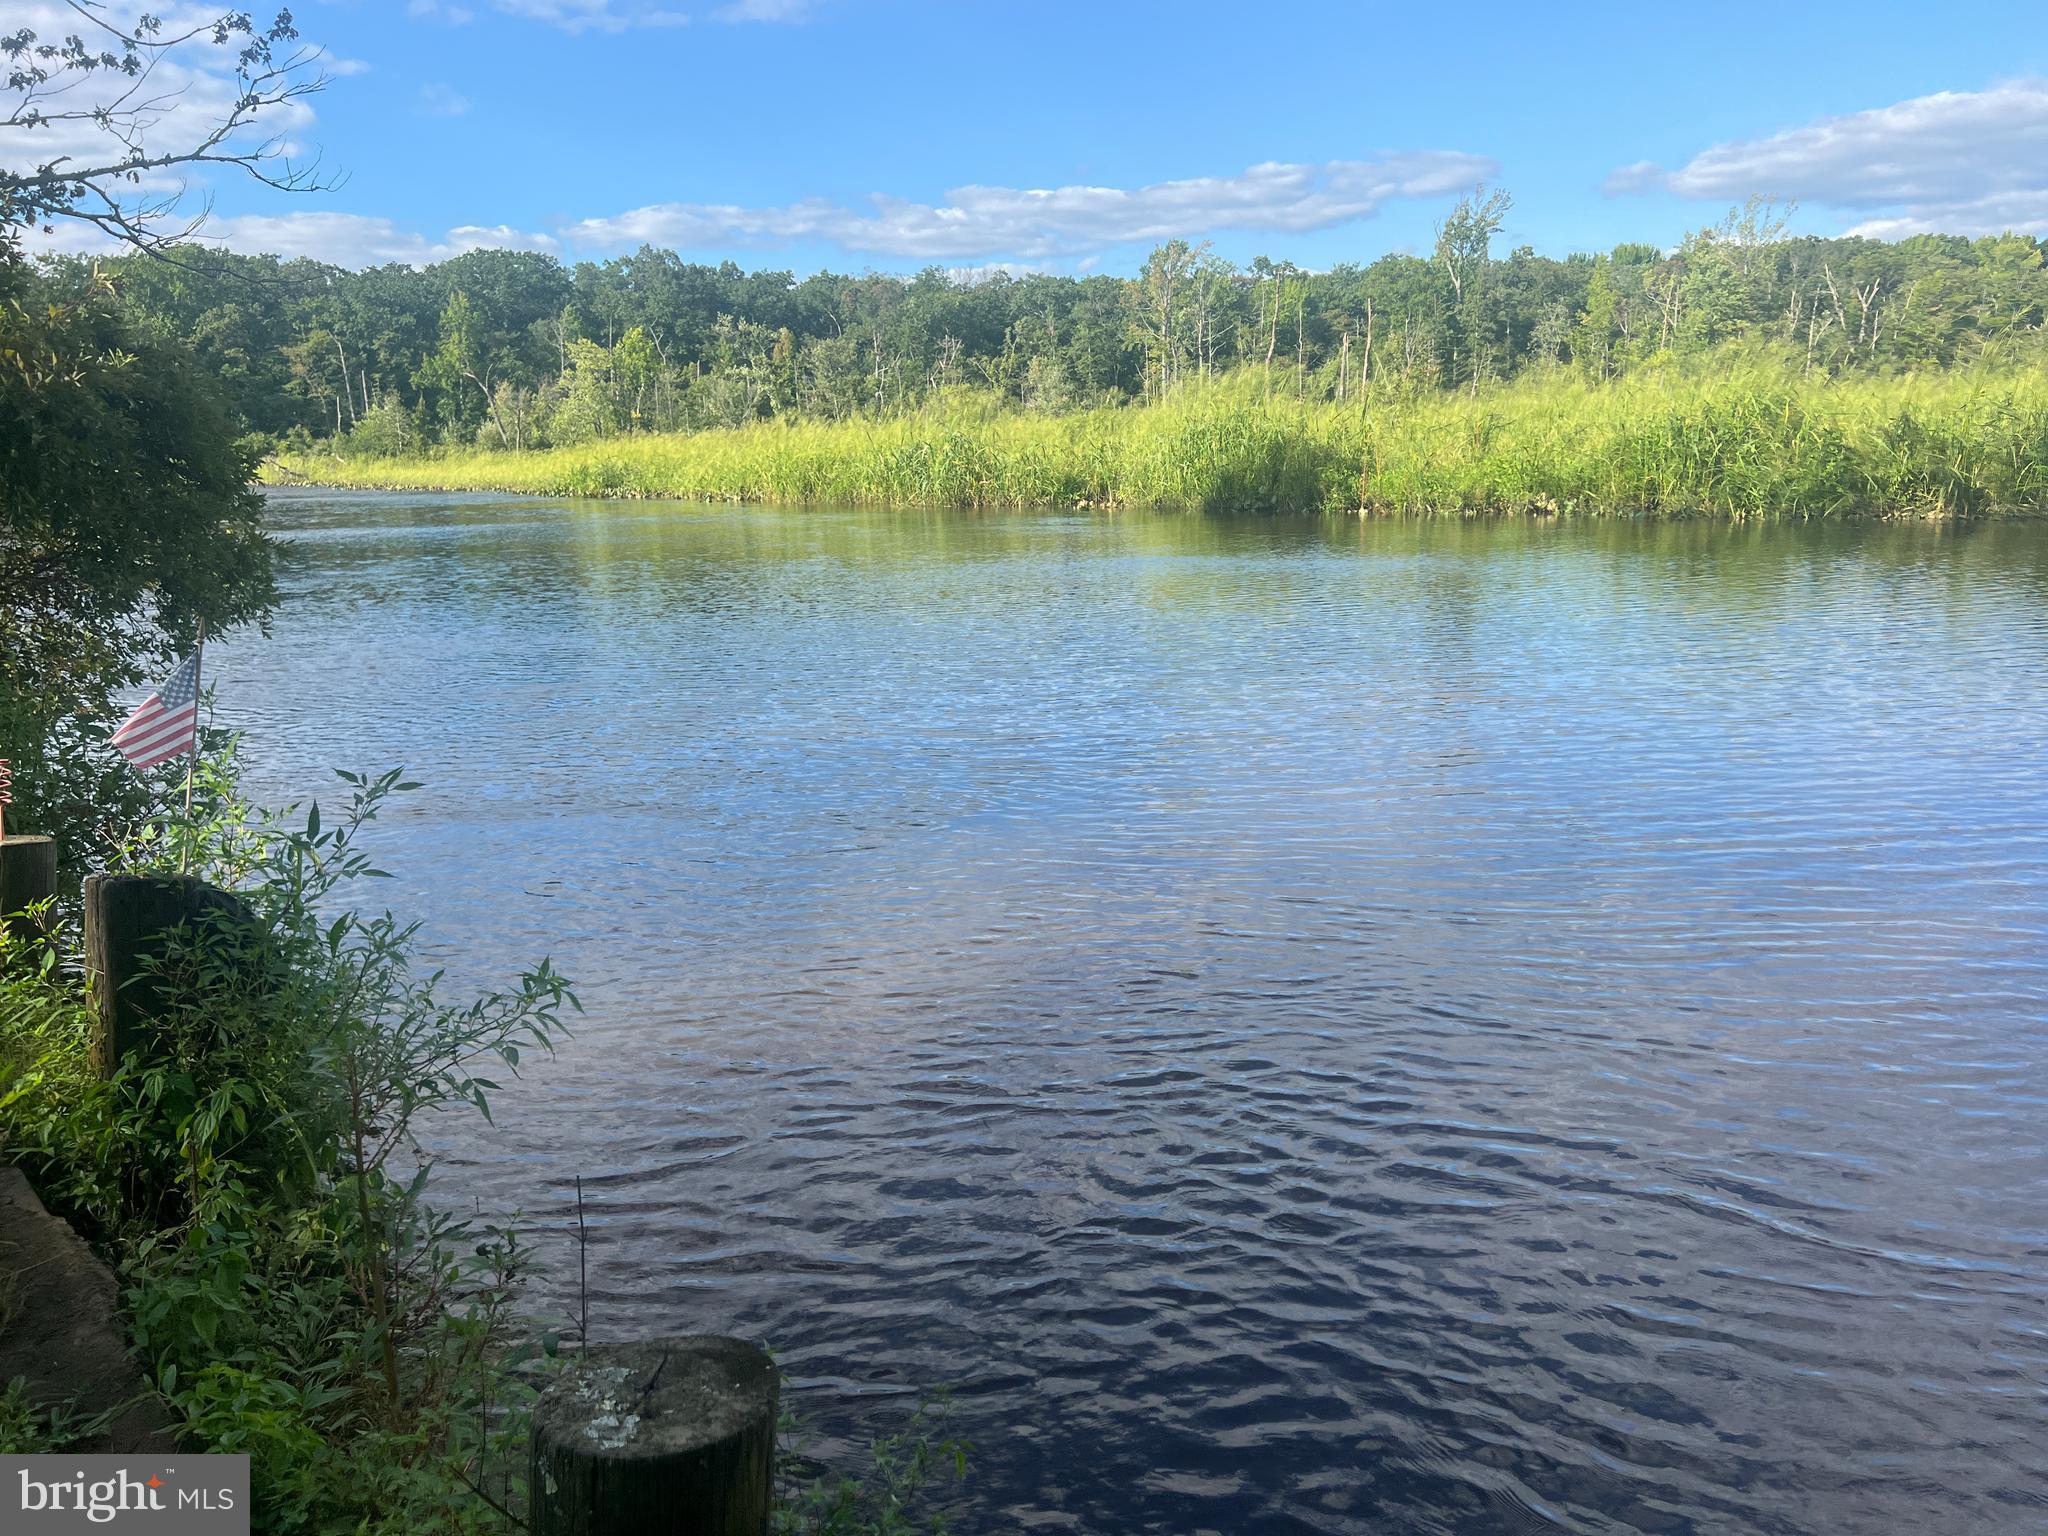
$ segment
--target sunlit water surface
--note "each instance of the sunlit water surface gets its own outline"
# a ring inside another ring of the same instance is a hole
[[[442,1124],[445,1194],[527,1213],[555,1265],[542,1300],[574,1298],[568,1181],[584,1176],[598,1337],[719,1329],[772,1340],[824,1452],[900,1426],[919,1387],[952,1384],[955,1428],[974,1440],[964,1528],[1125,1532],[2041,1532],[2048,1503],[2048,529],[1597,527],[798,511],[302,493],[275,499],[298,553],[273,635],[216,648],[212,677],[271,797],[318,791],[328,766],[407,766],[425,782],[378,843],[400,877],[373,894],[425,918],[434,956],[465,982],[503,978],[545,952],[574,977],[589,1012],[571,1046],[498,1099],[498,1127]]]

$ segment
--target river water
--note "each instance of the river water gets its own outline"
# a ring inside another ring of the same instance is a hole
[[[2048,529],[1389,522],[801,511],[297,492],[274,499],[296,551],[273,635],[216,647],[210,675],[270,797],[320,792],[327,768],[406,766],[424,782],[375,843],[399,877],[371,894],[425,920],[431,954],[462,981],[501,980],[544,952],[575,978],[588,1012],[573,1043],[499,1098],[497,1126],[437,1124],[445,1194],[527,1214],[554,1266],[543,1300],[574,1298],[569,1179],[587,1188],[595,1336],[729,1330],[773,1341],[825,1455],[901,1425],[920,1386],[951,1384],[954,1428],[975,1442],[958,1516],[964,1531],[2038,1533],[2048,1513]]]

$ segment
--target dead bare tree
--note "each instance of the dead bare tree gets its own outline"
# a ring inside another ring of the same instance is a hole
[[[1360,389],[1362,397],[1369,389],[1371,381],[1371,369],[1374,334],[1374,309],[1372,300],[1368,296],[1365,307],[1365,322],[1360,377]]]
[[[1825,281],[1835,313],[1834,317],[1837,324],[1846,332],[1847,328],[1847,319],[1830,264],[1823,262],[1822,269]]]
[[[1817,304],[1809,317],[1808,326],[1805,371],[1809,374],[1813,371],[1815,349],[1818,341],[1834,323],[1834,316],[1821,312]]]
[[[1869,355],[1874,359],[1881,316],[1878,309],[1878,301],[1882,285],[1881,277],[1873,277],[1866,288],[1853,286],[1851,291],[1859,306],[1858,340],[1866,347]]]

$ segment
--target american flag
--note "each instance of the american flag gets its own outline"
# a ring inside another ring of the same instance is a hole
[[[139,769],[145,769],[194,750],[200,654],[197,650],[115,730],[110,742]]]

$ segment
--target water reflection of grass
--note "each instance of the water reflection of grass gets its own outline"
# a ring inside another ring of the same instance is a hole
[[[307,456],[284,462],[282,474],[349,486],[855,505],[1152,507],[1195,510],[1706,515],[1733,518],[1849,515],[1935,517],[2048,510],[2048,371],[2032,369],[1806,380],[1761,360],[1710,370],[1650,370],[1601,386],[1559,373],[1472,396],[1432,396],[1346,405],[1263,399],[1250,376],[1190,390],[1162,405],[1051,416],[1005,411],[978,397],[957,397],[915,414],[880,420],[769,422],[739,430],[619,439],[535,453],[458,453],[432,459],[343,461]]]

